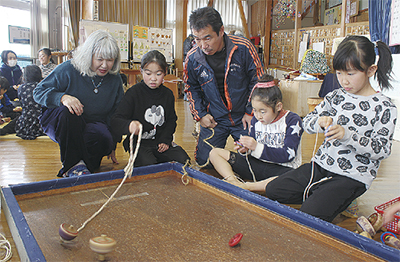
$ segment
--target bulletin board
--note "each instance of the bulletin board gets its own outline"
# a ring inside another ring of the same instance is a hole
[[[172,39],[173,29],[168,29],[158,28],[138,26],[133,27],[132,52],[132,58],[133,62],[140,62],[143,55],[151,50],[157,50],[161,52],[166,57],[166,61],[169,63],[173,62],[173,37]]]
[[[9,43],[28,44],[30,44],[30,28],[26,28],[17,26],[13,26],[9,25],[8,27],[9,31]]]
[[[289,30],[275,30],[271,31],[270,61],[270,65],[273,66],[284,67],[294,69],[300,68],[300,63],[294,63],[294,56],[296,49],[298,50],[299,46],[295,46],[295,32],[294,28]],[[324,43],[325,54],[328,61],[328,65],[332,68],[332,64],[334,44],[337,38],[341,37],[341,29],[340,25],[331,25],[325,26],[310,27],[298,29],[298,43],[300,43],[304,34],[309,34],[309,46],[311,47],[318,43]],[[350,35],[369,35],[369,22],[358,22],[354,23],[346,24],[345,29],[345,36]]]
[[[340,6],[334,7],[325,11],[324,18],[324,25],[331,25],[340,24],[341,20],[342,8],[341,4]]]
[[[79,26],[79,44],[84,43],[88,36],[93,32],[97,30],[104,30],[108,32],[115,38],[120,49],[121,57],[121,61],[128,61],[129,57],[129,25],[127,24],[108,22],[88,20],[81,20]]]

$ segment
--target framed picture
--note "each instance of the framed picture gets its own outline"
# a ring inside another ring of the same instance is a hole
[[[30,42],[30,28],[21,27],[17,26],[13,26],[9,25],[8,27],[9,31],[9,43],[28,44],[29,46]]]

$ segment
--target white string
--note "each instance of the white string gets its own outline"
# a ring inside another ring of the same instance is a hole
[[[257,181],[255,177],[255,175],[252,169],[250,162],[248,158],[248,154],[249,156],[250,154],[248,149],[244,154],[238,151],[239,155],[244,156],[246,159],[247,165],[248,163],[249,171],[251,172],[253,179],[254,182],[258,182]]]
[[[312,179],[313,181],[314,171],[314,162],[312,159],[311,162],[311,175],[310,180],[308,184],[303,193],[303,203],[308,196],[308,192],[311,187]],[[312,157],[311,159],[315,156],[315,153],[318,140],[318,130],[315,137],[315,140],[313,152]]]
[[[133,140],[134,134],[132,133],[130,137],[130,157],[127,165],[124,169],[125,175],[121,182],[114,192],[110,197],[97,212],[95,212],[89,219],[88,218],[76,232],[80,232],[86,225],[88,223],[104,209],[107,204],[111,201],[118,191],[120,189],[127,178],[128,176],[130,179],[133,171],[134,162],[137,156],[137,155],[140,145],[142,133],[142,125],[139,126],[139,131],[138,138],[134,154],[132,154],[133,150]]]
[[[0,241],[0,248],[5,250],[5,253],[4,258],[1,259],[0,262],[4,262],[10,260],[12,256],[11,245],[9,241],[0,233],[0,235],[2,239]]]

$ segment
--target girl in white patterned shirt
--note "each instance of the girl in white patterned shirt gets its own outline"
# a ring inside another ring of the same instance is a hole
[[[330,222],[339,214],[347,208],[352,201],[361,195],[368,189],[375,178],[381,161],[390,155],[397,114],[396,108],[389,98],[373,89],[370,84],[369,77],[376,76],[381,89],[391,88],[389,81],[392,68],[392,59],[390,50],[385,43],[378,41],[376,45],[363,36],[349,36],[343,40],[335,54],[333,64],[339,82],[342,87],[329,93],[317,107],[303,119],[305,131],[309,133],[325,133],[325,140],[316,153],[311,162],[304,164],[294,171],[290,171],[269,182],[266,187],[266,194],[269,199],[288,204],[303,204],[299,210]],[[380,58],[376,66],[375,46],[378,50]]]

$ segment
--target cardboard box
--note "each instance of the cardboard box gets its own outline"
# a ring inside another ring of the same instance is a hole
[[[317,97],[323,80],[307,81],[309,80],[291,80],[281,79],[279,83],[280,88],[282,93],[282,98],[283,108],[291,111],[297,113],[301,118],[307,115],[309,111],[308,100],[309,97]]]

